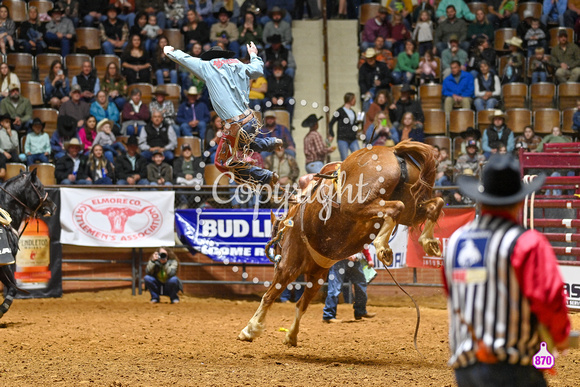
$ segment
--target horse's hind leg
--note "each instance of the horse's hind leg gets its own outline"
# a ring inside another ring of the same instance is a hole
[[[283,259],[276,270],[272,283],[266,292],[263,296],[260,304],[254,315],[250,320],[245,328],[239,334],[238,339],[244,341],[252,341],[263,333],[265,326],[265,321],[266,315],[269,309],[278,297],[291,282],[296,279],[300,273],[300,265],[298,260],[296,265],[287,265],[290,263],[288,259]]]
[[[295,319],[284,340],[284,343],[289,346],[297,346],[297,338],[299,330],[300,321],[312,299],[318,292],[324,282],[324,278],[329,269],[323,268],[317,266],[317,269],[312,271],[308,274],[308,281],[312,284],[311,288],[307,286],[302,296],[296,305],[295,315]]]
[[[425,212],[426,219],[423,231],[418,240],[421,244],[426,254],[432,256],[441,256],[441,250],[439,241],[434,236],[434,227],[440,215],[444,202],[442,198],[437,197],[421,203],[420,210]]]
[[[377,214],[384,219],[384,221],[373,243],[376,249],[379,260],[386,266],[390,266],[393,261],[393,252],[388,243],[390,236],[398,221],[400,215],[406,206],[400,201],[391,201],[382,203],[384,204],[378,208]]]

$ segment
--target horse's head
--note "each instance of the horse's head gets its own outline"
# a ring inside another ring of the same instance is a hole
[[[20,207],[23,211],[24,215],[33,217],[38,216],[52,216],[56,211],[56,204],[50,198],[43,185],[38,178],[35,170],[31,172],[23,172],[7,181],[4,185],[3,190],[10,196],[7,200],[13,207]],[[9,212],[11,208],[6,208]]]

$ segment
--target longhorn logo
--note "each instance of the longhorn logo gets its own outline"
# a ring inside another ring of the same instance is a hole
[[[96,208],[88,204],[83,204],[88,207],[91,211],[96,212],[103,214],[107,217],[110,224],[112,233],[124,233],[126,224],[128,219],[136,214],[140,214],[151,208],[155,206],[150,206],[144,207],[139,210],[135,210],[130,208],[118,207]]]

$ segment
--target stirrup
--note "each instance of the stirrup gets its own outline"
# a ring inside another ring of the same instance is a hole
[[[0,209],[0,224],[5,225],[10,225],[12,221],[12,219],[9,213],[5,210],[1,208]]]

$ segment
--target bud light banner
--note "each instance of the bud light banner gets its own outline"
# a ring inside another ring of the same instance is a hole
[[[189,210],[178,210],[175,217],[177,234],[182,243],[189,246],[216,261],[234,263],[247,263],[258,264],[271,263],[265,254],[265,245],[270,240],[271,228],[270,209],[264,209],[257,210],[251,209],[191,209]]]
[[[134,191],[121,192],[87,189],[61,188],[61,203],[60,220],[62,229],[61,236],[61,243],[84,246],[134,248],[168,246],[174,246],[174,191],[159,191],[138,192]]]

